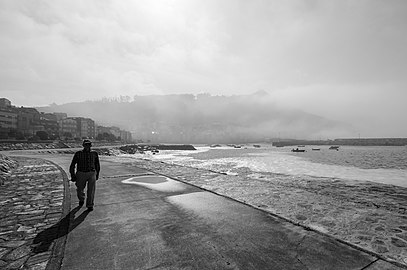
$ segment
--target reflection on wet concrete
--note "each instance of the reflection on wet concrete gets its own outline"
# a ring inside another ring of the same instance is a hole
[[[233,255],[226,257],[228,262],[243,267],[217,268],[218,269],[340,269],[361,269],[373,261],[374,257],[338,242],[332,238],[321,235],[280,219],[267,213],[247,206],[209,192],[205,191],[166,197],[166,200],[180,209],[196,222],[206,225],[206,229],[201,232],[206,236],[211,236],[207,241],[205,237],[202,243],[210,243],[211,248],[217,250],[222,254]],[[227,253],[227,248],[234,251]]]
[[[156,176],[142,176],[140,177],[134,177],[132,181],[137,182],[147,183],[152,184],[164,183],[168,180],[167,179],[166,177]]]
[[[122,183],[127,184],[134,184],[149,188],[153,190],[164,192],[178,192],[186,190],[188,186],[185,184],[171,179],[167,177],[161,176],[157,176],[153,175],[155,176],[142,176],[129,178],[127,179],[122,181]]]
[[[186,194],[182,194],[168,197],[167,200],[171,203],[185,210],[194,212],[194,214],[202,217],[208,219],[210,219],[215,222],[226,219],[230,222],[235,219],[240,220],[243,214],[248,211],[241,211],[247,209],[241,204],[237,204],[233,203],[229,200],[209,192],[204,191],[202,192],[198,192]],[[248,217],[248,221],[252,219],[253,212],[249,210],[250,217]],[[239,211],[239,216],[234,214]]]

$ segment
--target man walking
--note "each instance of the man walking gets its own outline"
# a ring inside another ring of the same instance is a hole
[[[79,206],[83,206],[85,199],[85,194],[84,190],[87,184],[86,205],[88,211],[92,211],[94,206],[94,200],[96,185],[96,181],[99,177],[100,167],[99,158],[97,152],[91,150],[92,145],[90,140],[83,140],[83,150],[79,151],[75,153],[70,166],[71,181],[75,182],[77,189],[77,196],[79,200]],[[76,167],[76,174],[75,171],[75,165]]]

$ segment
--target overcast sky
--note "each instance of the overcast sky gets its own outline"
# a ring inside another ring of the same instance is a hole
[[[346,121],[354,125],[362,136],[388,136],[407,137],[407,0],[249,0],[174,0],[116,1],[102,0],[32,1],[0,0],[0,97],[7,97],[14,105],[35,106],[89,100],[126,95],[130,96],[150,94],[209,93],[215,95],[247,94],[264,89],[279,102],[336,120]]]

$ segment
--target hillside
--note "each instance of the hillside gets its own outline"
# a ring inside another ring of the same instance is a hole
[[[113,125],[133,132],[133,138],[156,141],[195,143],[226,142],[243,142],[258,141],[273,137],[309,138],[313,139],[330,136],[338,137],[351,131],[351,127],[346,124],[337,122],[301,111],[292,109],[282,108],[275,104],[265,92],[259,92],[251,95],[229,96],[212,96],[208,94],[201,94],[196,96],[188,94],[180,95],[167,95],[135,96],[133,100],[129,98],[119,100],[107,99],[58,105],[54,104],[46,107],[37,108],[45,112],[65,112],[70,116],[80,116],[92,118],[100,125]]]

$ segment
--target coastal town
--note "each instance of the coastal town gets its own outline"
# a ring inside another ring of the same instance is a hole
[[[32,142],[61,140],[67,142],[81,141],[83,138],[96,139],[99,141],[118,141],[124,143],[132,142],[132,136],[130,132],[114,126],[109,127],[97,124],[93,119],[79,116],[68,116],[65,112],[53,113],[40,112],[35,108],[20,106],[22,107],[13,106],[11,101],[6,98],[0,98],[0,140],[5,143],[10,142]]]

